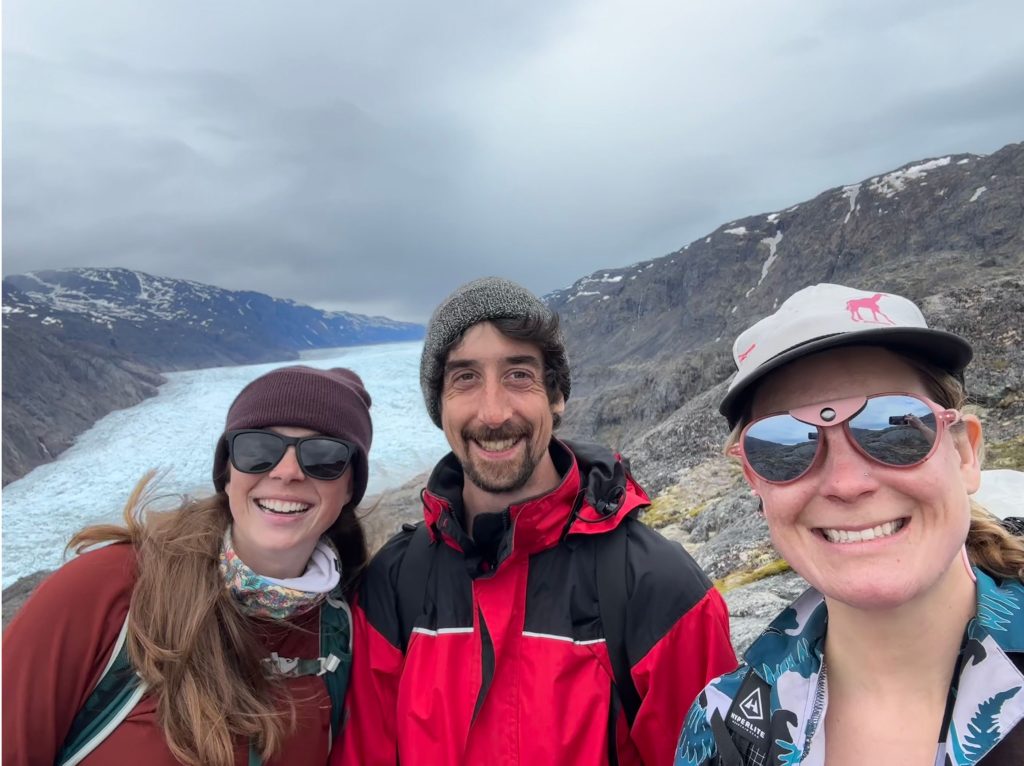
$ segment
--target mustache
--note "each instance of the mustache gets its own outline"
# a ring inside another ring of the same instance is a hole
[[[473,428],[467,427],[462,430],[461,435],[465,441],[494,441],[508,439],[530,438],[534,430],[525,424],[513,424],[509,423],[497,428]]]

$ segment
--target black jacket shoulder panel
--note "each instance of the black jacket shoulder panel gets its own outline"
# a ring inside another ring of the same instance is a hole
[[[398,607],[397,602],[397,587],[400,568],[410,541],[414,533],[413,525],[407,525],[388,540],[382,548],[372,557],[362,578],[359,593],[359,604],[371,625],[396,647],[401,645]]]
[[[623,531],[628,535],[627,552],[627,589],[628,599],[626,633],[626,642],[631,662],[639,661],[686,614],[706,596],[712,584],[702,569],[679,543],[669,540],[637,519],[631,517],[623,520]]]

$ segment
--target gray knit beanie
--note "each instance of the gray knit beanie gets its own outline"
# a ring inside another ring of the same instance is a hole
[[[241,429],[280,426],[307,428],[324,435],[347,440],[357,445],[357,453],[353,459],[353,495],[347,507],[356,507],[365,493],[368,477],[368,455],[372,441],[371,399],[358,374],[346,368],[320,369],[303,366],[290,366],[276,369],[250,382],[237,396],[228,411],[224,432]],[[217,443],[213,473],[214,485],[218,492],[223,490],[227,480],[228,450],[226,438],[223,434]]]
[[[446,360],[445,355],[449,345],[470,327],[483,321],[506,318],[536,318],[548,321],[552,316],[551,310],[533,294],[518,284],[500,277],[485,277],[470,282],[457,289],[435,309],[428,325],[420,365],[420,383],[428,413],[436,426],[441,427],[440,397]],[[569,400],[570,382],[564,340],[559,332],[558,341],[558,366],[564,367],[565,373],[559,385],[563,398]]]

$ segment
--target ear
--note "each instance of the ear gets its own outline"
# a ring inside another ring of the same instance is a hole
[[[967,414],[962,417],[963,428],[962,432],[953,438],[961,461],[960,469],[964,484],[969,494],[975,493],[980,485],[980,455],[983,444],[983,432],[982,425],[978,417],[972,414]]]
[[[761,494],[757,490],[758,482],[758,478],[744,461],[740,461],[741,469],[745,480],[752,490],[753,494],[757,495]]]
[[[557,399],[551,403],[551,410],[552,414],[561,415],[563,414],[566,406],[564,395],[560,392],[559,393]]]

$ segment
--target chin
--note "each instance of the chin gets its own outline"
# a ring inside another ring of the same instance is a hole
[[[865,611],[882,611],[899,608],[911,602],[924,592],[924,588],[914,587],[911,583],[892,580],[854,584],[846,583],[842,587],[826,588],[818,588],[828,599],[842,603],[849,607]]]

